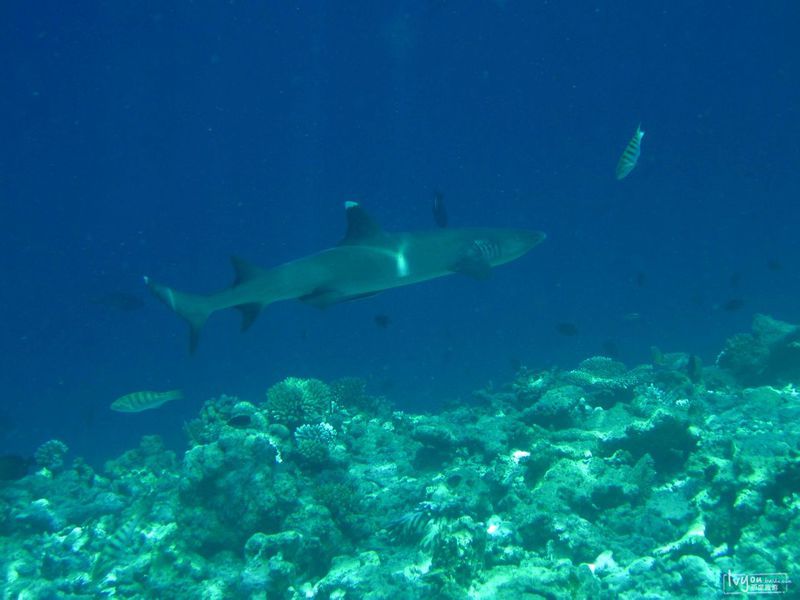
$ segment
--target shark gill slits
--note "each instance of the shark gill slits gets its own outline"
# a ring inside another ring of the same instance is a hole
[[[473,252],[479,257],[489,262],[500,257],[500,248],[496,243],[490,240],[482,239],[473,240]]]

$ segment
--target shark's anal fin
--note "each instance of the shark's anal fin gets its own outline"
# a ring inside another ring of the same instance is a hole
[[[357,202],[346,202],[345,204],[347,223],[347,227],[345,235],[339,245],[356,245],[381,236],[383,233],[381,228]]]
[[[241,331],[245,332],[251,327],[258,317],[262,308],[262,304],[258,303],[248,303],[235,306],[235,307],[242,314]]]

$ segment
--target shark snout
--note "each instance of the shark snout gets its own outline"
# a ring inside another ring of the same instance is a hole
[[[546,239],[546,234],[540,231],[526,230],[514,230],[504,241],[502,245],[503,249],[503,255],[506,260],[512,260],[523,255]]]

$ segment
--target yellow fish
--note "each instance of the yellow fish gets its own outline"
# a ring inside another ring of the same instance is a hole
[[[641,150],[641,141],[645,132],[641,130],[641,123],[637,128],[636,132],[627,145],[620,158],[616,168],[616,179],[621,180],[628,176],[635,167],[639,158]]]
[[[115,411],[133,413],[160,407],[167,402],[183,398],[183,394],[181,390],[173,390],[165,392],[145,391],[136,392],[120,397],[111,404],[110,408]]]

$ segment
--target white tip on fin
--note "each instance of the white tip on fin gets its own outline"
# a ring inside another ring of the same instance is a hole
[[[358,202],[352,201],[346,201],[345,204],[345,209],[348,210],[359,206]]]

